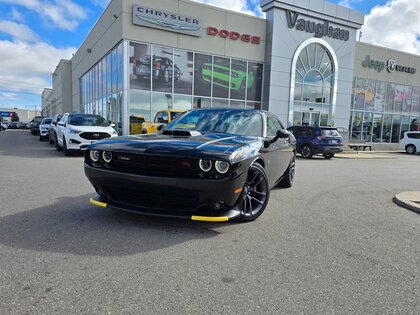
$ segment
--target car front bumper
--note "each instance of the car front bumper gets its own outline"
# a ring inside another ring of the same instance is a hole
[[[339,153],[343,151],[343,147],[341,146],[322,146],[320,147],[319,147],[316,153],[317,154],[332,154]]]
[[[67,149],[70,150],[78,151],[82,151],[86,150],[88,146],[97,141],[103,140],[103,139],[93,140],[88,140],[83,138],[78,134],[68,134],[66,137],[66,141]],[[105,139],[109,139],[110,138],[105,138]]]
[[[43,137],[48,137],[49,135],[49,130],[42,130],[41,128],[40,132],[40,136]]]
[[[223,179],[180,178],[149,176],[118,172],[90,166],[85,164],[85,173],[98,194],[90,202],[99,206],[134,212],[147,215],[185,218],[202,221],[227,221],[239,217],[241,213],[236,207],[246,180],[246,174],[241,174],[234,177]],[[220,204],[220,209],[215,208],[216,203]]]

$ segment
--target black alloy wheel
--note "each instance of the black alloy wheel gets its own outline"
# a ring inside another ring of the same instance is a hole
[[[247,179],[245,184],[238,204],[238,208],[241,212],[241,216],[239,218],[240,221],[250,221],[254,220],[263,213],[267,205],[269,198],[269,186],[267,177],[264,169],[259,163],[255,163],[249,168]]]
[[[67,146],[66,141],[64,136],[63,138],[63,150],[64,156],[69,156],[70,154],[70,152],[67,148]]]
[[[408,154],[415,154],[416,152],[416,147],[414,145],[410,144],[411,145],[407,145],[405,149]]]
[[[333,153],[324,153],[323,155],[325,159],[332,159],[330,158],[334,157],[335,154]]]
[[[308,159],[312,158],[313,154],[312,149],[310,145],[304,145],[301,150],[301,154],[303,158]]]
[[[55,135],[55,141],[56,151],[62,151],[62,148],[59,146],[58,142],[57,135]]]
[[[285,172],[283,176],[283,179],[280,181],[279,186],[283,187],[288,188],[292,187],[294,181],[295,175],[295,169],[296,165],[295,160],[296,160],[294,155],[290,162],[288,167]]]

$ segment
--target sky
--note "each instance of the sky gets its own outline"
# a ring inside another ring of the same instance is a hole
[[[60,59],[69,59],[81,44],[110,0],[0,0],[0,108],[17,108],[40,109],[41,94],[44,87],[52,87],[51,75]],[[365,14],[365,24],[362,28],[362,41],[412,53],[420,54],[420,0],[374,0],[370,1],[358,0],[329,0],[332,2],[361,11]],[[199,2],[253,15],[262,16],[258,0],[193,0]]]

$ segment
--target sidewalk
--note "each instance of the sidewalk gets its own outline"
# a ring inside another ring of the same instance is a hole
[[[420,191],[409,191],[407,192],[402,192],[396,195],[393,199],[394,202],[398,205],[402,207],[406,208],[415,212],[420,213]]]
[[[362,151],[346,150],[344,151],[335,155],[336,158],[353,159],[393,159],[397,158],[397,156],[391,153],[398,153],[401,151]]]

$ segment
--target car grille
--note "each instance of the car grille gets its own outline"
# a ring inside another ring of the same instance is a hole
[[[197,168],[196,160],[191,158],[167,157],[152,155],[125,153],[117,153],[113,152],[113,158],[111,162],[106,165],[109,170],[121,171],[143,175],[152,176],[165,176],[169,177],[173,176],[184,177],[190,177],[197,173],[198,169]]]
[[[103,139],[111,137],[110,136],[110,134],[103,132],[84,132],[79,135],[79,136],[84,139],[89,140],[99,140]]]
[[[120,189],[113,187],[102,187],[103,192],[109,199],[118,203],[130,205],[135,207],[151,209],[158,209],[174,211],[182,211],[182,212],[195,210],[199,205],[198,196],[191,194],[182,194],[176,193],[176,194],[165,191],[156,192],[149,190],[134,190]]]

